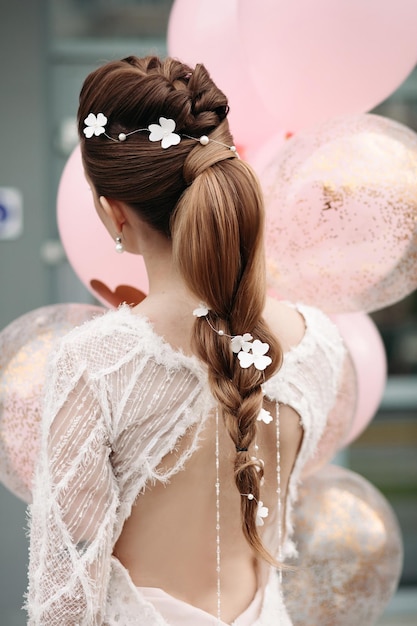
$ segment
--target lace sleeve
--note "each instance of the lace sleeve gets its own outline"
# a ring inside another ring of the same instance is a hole
[[[118,503],[118,491],[110,460],[109,429],[106,422],[106,410],[97,382],[88,381],[84,366],[71,357],[65,349],[55,360],[44,412],[41,454],[34,486],[33,501],[30,512],[30,542],[29,585],[26,604],[30,626],[95,626],[103,623],[107,589],[110,573],[110,558],[113,542],[113,533]]]

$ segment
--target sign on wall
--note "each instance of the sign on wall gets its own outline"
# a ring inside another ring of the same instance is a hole
[[[0,240],[16,239],[23,233],[23,205],[22,194],[18,189],[9,187],[0,187]]]

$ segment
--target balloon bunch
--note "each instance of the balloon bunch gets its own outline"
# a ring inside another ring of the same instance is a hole
[[[292,0],[230,0],[226,3],[215,0],[175,0],[168,27],[168,53],[193,65],[202,61],[229,98],[231,128],[240,151],[256,170],[264,192],[266,212],[266,255],[270,294],[281,299],[306,302],[324,309],[338,326],[347,348],[339,393],[315,455],[304,470],[304,482],[295,512],[295,535],[299,551],[295,573],[284,576],[286,601],[294,626],[312,623],[324,626],[375,623],[398,584],[402,563],[401,535],[393,511],[382,495],[362,476],[328,464],[337,452],[356,439],[372,420],[381,401],[388,371],[383,341],[369,313],[399,301],[417,288],[417,134],[402,124],[367,112],[389,96],[403,81],[416,64],[417,4],[404,0],[400,2],[371,0],[365,4],[359,0]]]
[[[229,97],[231,128],[240,152],[256,170],[264,192],[266,212],[266,254],[270,294],[276,297],[318,306],[332,316],[348,348],[339,391],[316,455],[304,470],[304,481],[295,515],[295,537],[300,552],[295,573],[285,575],[285,595],[294,626],[311,623],[326,625],[374,624],[398,584],[402,558],[401,538],[394,514],[382,495],[361,476],[329,464],[336,453],[357,438],[374,417],[386,384],[387,362],[381,337],[369,313],[400,300],[417,288],[417,134],[402,124],[367,113],[401,84],[417,62],[416,41],[417,3],[406,0],[337,0],[257,0],[174,0],[168,27],[168,52],[191,65],[203,61],[215,81]],[[38,448],[40,413],[46,360],[56,340],[72,327],[106,310],[100,306],[64,304],[41,308],[18,319],[0,333],[0,479],[13,493],[29,502],[34,461]],[[58,192],[58,227],[69,262],[84,284],[105,307],[140,302],[148,292],[148,280],[143,260],[130,254],[114,255],[112,241],[97,218],[90,191],[84,177],[80,151],[77,146],[64,168]]]

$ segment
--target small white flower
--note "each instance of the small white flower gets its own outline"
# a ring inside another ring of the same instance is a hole
[[[257,462],[257,464],[255,467],[257,472],[260,472],[261,470],[261,466],[264,467],[264,465],[265,465],[263,460],[257,457],[251,456],[251,460]]]
[[[245,369],[249,367],[254,364],[254,356],[253,354],[248,352],[240,351],[237,355],[238,358],[240,363],[240,366]]]
[[[150,133],[149,140],[153,142],[161,141],[161,146],[165,149],[171,146],[176,145],[180,143],[181,139],[180,135],[173,132],[175,129],[176,124],[174,120],[161,117],[159,119],[159,124],[152,124],[148,126]]]
[[[197,317],[204,317],[208,315],[209,310],[207,306],[203,304],[200,303],[198,307],[197,308],[193,310],[193,315]]]
[[[232,351],[237,354],[242,350],[248,353],[252,346],[251,342],[253,338],[250,333],[246,333],[243,335],[237,335],[232,338],[231,343]]]
[[[269,349],[269,343],[264,343],[259,340],[255,340],[251,345],[252,353],[242,352],[242,351],[237,354],[242,368],[247,368],[254,364],[256,369],[262,371],[273,361],[270,357],[265,354]]]
[[[269,511],[268,507],[264,506],[262,501],[258,501],[258,507],[256,515],[256,525],[259,526],[263,526],[264,524],[264,518],[268,517]]]
[[[270,424],[273,420],[273,418],[270,412],[262,408],[257,418],[257,421],[262,421],[266,424]]]
[[[87,138],[91,138],[93,135],[98,136],[105,133],[105,125],[107,124],[107,120],[106,116],[102,113],[98,113],[97,116],[91,112],[84,121],[86,126],[83,131]]]

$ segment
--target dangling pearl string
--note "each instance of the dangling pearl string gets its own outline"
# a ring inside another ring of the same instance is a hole
[[[282,507],[281,477],[281,461],[280,438],[280,418],[279,403],[276,402],[275,420],[276,424],[276,457],[277,491],[278,500],[277,504],[278,510],[278,558],[280,565],[278,572],[280,587],[280,592],[282,596],[282,567],[281,567],[283,552],[282,548],[283,532]]]
[[[215,485],[216,497],[216,562],[217,584],[217,621],[220,626],[221,623],[221,583],[220,579],[221,567],[220,533],[220,473],[219,469],[220,465],[219,438],[219,412],[217,407],[216,409],[216,414],[215,452],[216,479]]]

